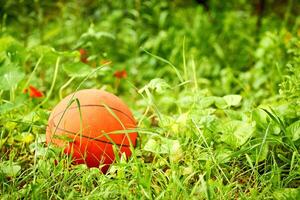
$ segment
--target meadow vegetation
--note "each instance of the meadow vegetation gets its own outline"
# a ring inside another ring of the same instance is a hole
[[[88,0],[84,1],[40,0],[28,1],[0,0],[0,169],[0,199],[197,199],[300,199],[300,81],[300,6],[297,0],[279,1],[265,0],[265,6],[260,8],[253,2],[244,0],[230,1],[209,0],[206,8],[194,1],[162,1],[158,0],[146,1],[137,0],[117,1]],[[45,145],[45,130],[51,109],[65,96],[79,89],[98,88],[114,93],[128,104],[138,122],[138,144],[132,156],[127,160],[123,157],[117,159],[104,176],[98,168],[88,168],[84,165],[72,165],[70,159],[63,154],[61,149]]]

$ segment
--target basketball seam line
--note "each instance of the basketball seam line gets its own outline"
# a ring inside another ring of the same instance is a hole
[[[123,114],[127,117],[134,123],[136,122],[131,118],[131,117],[121,110],[108,106],[110,109],[117,111]],[[80,107],[95,107],[93,106],[98,107],[102,107],[106,108],[105,107],[104,105],[92,105],[86,104],[88,105],[80,105]],[[53,115],[53,120],[60,114],[66,111],[64,110],[58,113],[54,116]],[[71,108],[67,108],[67,110],[75,109],[79,107],[69,107]]]
[[[114,144],[108,141],[104,141],[96,138],[92,138],[88,136],[84,135],[79,135],[81,136],[88,139],[95,140],[99,142],[105,143],[109,144],[114,145]],[[61,131],[63,131],[71,134],[76,136],[77,135],[79,134],[69,131],[68,131],[64,129],[60,128],[55,125],[54,126],[55,128]],[[123,147],[123,146],[126,147],[130,147],[130,145],[124,144],[118,144],[116,143],[115,145]],[[133,147],[135,148],[135,144]]]

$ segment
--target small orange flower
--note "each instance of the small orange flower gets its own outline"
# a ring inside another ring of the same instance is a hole
[[[115,71],[114,76],[119,79],[126,78],[127,77],[127,73],[125,69],[119,71]]]
[[[79,48],[80,58],[81,62],[86,63],[88,63],[87,57],[88,59],[88,54],[86,50],[82,48],[80,50]]]
[[[44,96],[43,93],[33,86],[31,84],[29,87],[29,96],[33,98],[40,98]],[[24,93],[27,93],[28,91],[28,89],[26,89],[25,88]]]

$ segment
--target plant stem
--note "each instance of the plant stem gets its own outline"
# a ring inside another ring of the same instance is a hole
[[[54,88],[58,72],[59,63],[60,61],[60,57],[58,57],[56,61],[56,65],[55,67],[54,74],[51,86],[49,92],[44,100],[33,109],[33,111],[34,111],[47,102],[51,95]]]
[[[62,91],[76,78],[74,76],[72,77],[60,88],[59,93],[59,98],[62,99],[63,98],[62,95]]]
[[[27,88],[36,70],[43,58],[43,55],[42,55],[37,62],[33,70],[24,86],[22,90],[23,91]]]

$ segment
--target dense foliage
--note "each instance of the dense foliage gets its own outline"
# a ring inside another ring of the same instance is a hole
[[[2,199],[43,199],[47,198],[60,199],[86,198],[91,199],[188,199],[262,199],[266,198],[283,199],[300,199],[300,194],[300,96],[300,2],[291,0],[286,2],[269,0],[258,1],[225,1],[209,0],[203,5],[193,1],[142,1],[138,0],[120,1],[87,0],[83,1],[0,0],[0,14],[1,18],[0,39],[0,193]],[[105,176],[96,168],[89,169],[84,165],[73,166],[59,148],[45,146],[45,129],[51,109],[66,95],[83,88],[94,88],[105,89],[121,97],[131,108],[138,122],[139,144],[131,158],[127,160],[121,157],[110,169]]]

